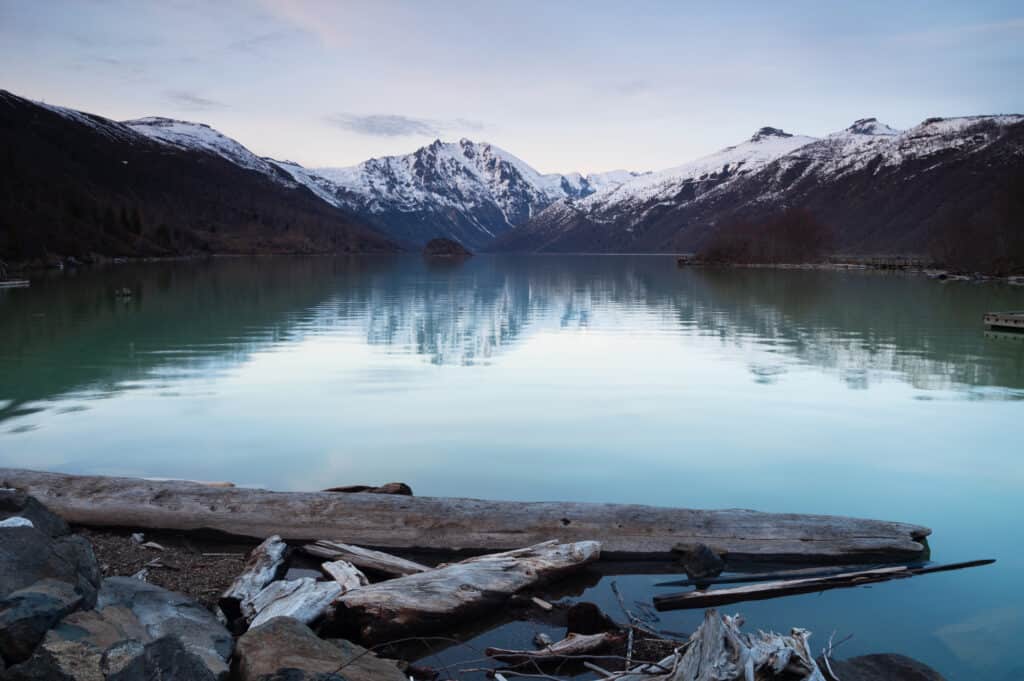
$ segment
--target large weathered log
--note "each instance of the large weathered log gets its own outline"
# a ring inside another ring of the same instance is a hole
[[[612,504],[490,501],[368,494],[287,493],[241,488],[220,489],[176,481],[158,482],[135,479],[64,475],[0,468],[0,487],[15,487],[29,492],[68,521],[85,525],[189,530],[210,528],[236,535],[262,538],[275,533],[290,541],[337,537],[356,544],[384,548],[486,551],[506,549],[555,538],[563,542],[597,538],[603,542],[605,557],[666,558],[679,542],[701,542],[732,560],[817,563],[894,562],[919,558],[925,549],[922,541],[931,530],[910,524],[829,516],[763,513],[744,510],[695,510]]]
[[[331,560],[344,560],[362,569],[368,569],[390,575],[401,576],[419,573],[429,570],[427,566],[389,554],[339,542],[324,540],[319,540],[311,544],[303,546],[302,550],[314,556]]]
[[[708,590],[697,590],[654,597],[655,608],[661,611],[710,607],[746,601],[761,600],[791,595],[817,592],[839,588],[857,587],[862,585],[932,573],[977,567],[992,564],[995,560],[988,559],[968,562],[925,566],[924,567],[896,566],[850,572],[835,575],[750,584],[745,586]]]
[[[759,632],[756,636],[741,633],[742,618],[736,617],[722,617],[716,610],[708,610],[700,627],[691,637],[686,646],[658,663],[641,665],[627,674],[617,677],[618,681],[752,681],[756,679],[760,681],[825,681],[808,647],[809,632],[794,628],[789,636]]]
[[[219,601],[220,608],[230,622],[242,617],[250,620],[254,615],[250,603],[260,591],[277,578],[283,567],[288,546],[279,536],[275,535],[266,539],[251,552],[244,568],[231,585],[222,595]]]
[[[522,549],[476,557],[432,570],[370,585],[347,593],[338,600],[341,621],[356,621],[363,641],[378,642],[433,631],[472,616],[529,586],[554,579],[581,568],[600,557],[600,542],[588,541],[566,544],[550,541]]]

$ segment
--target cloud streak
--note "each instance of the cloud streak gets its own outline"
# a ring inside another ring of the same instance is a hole
[[[184,90],[172,90],[165,93],[167,99],[181,107],[187,109],[199,111],[204,111],[227,108],[227,105],[219,101],[203,97],[193,92]]]
[[[326,117],[327,122],[336,127],[361,135],[381,137],[424,136],[438,136],[453,130],[481,130],[484,126],[479,122],[463,119],[455,119],[447,121],[411,117],[397,114],[378,114],[360,115],[348,113],[336,113]]]

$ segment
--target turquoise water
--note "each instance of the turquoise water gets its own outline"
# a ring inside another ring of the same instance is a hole
[[[419,494],[512,499],[585,500],[859,515],[920,523],[933,528],[933,557],[940,561],[994,557],[996,566],[859,589],[733,606],[753,627],[812,628],[820,646],[832,631],[855,636],[840,649],[841,656],[888,650],[916,656],[954,679],[1021,679],[1024,672],[1016,650],[1024,639],[1020,514],[1024,509],[1024,337],[986,334],[979,321],[986,310],[1024,309],[1024,289],[993,284],[939,283],[922,277],[842,272],[680,269],[666,257],[476,257],[464,263],[434,263],[407,256],[376,259],[272,258],[127,265],[38,279],[27,289],[0,290],[0,465],[73,472],[221,480],[280,489],[317,489],[334,485],[405,480]],[[629,600],[649,600],[657,576],[619,576]],[[686,631],[699,615],[673,612],[660,625]],[[607,599],[607,579],[588,592]]]

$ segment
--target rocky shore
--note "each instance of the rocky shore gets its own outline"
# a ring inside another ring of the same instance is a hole
[[[546,602],[535,587],[584,570],[601,552],[598,542],[545,543],[513,551],[485,555],[449,564],[429,565],[329,540],[295,547],[273,536],[260,543],[198,533],[72,527],[29,495],[13,489],[0,489],[0,681],[404,681],[408,679],[565,678],[582,673],[631,681],[727,681],[747,678],[746,666],[756,670],[757,679],[803,681],[941,681],[939,674],[906,657],[879,654],[843,661],[813,657],[802,629],[787,635],[741,633],[742,620],[707,610],[704,623],[689,637],[659,634],[624,607],[620,623],[588,602]],[[489,648],[472,669],[436,670],[411,664],[396,641],[432,636],[450,636],[459,626],[496,609],[567,628],[560,642],[538,635],[535,650]]]

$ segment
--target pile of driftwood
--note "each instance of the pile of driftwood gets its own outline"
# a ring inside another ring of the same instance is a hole
[[[320,566],[327,580],[306,577],[290,580],[280,579],[289,547],[279,536],[271,536],[252,551],[245,569],[219,600],[221,611],[236,631],[261,624],[277,616],[287,616],[308,624],[326,617],[333,626],[355,634],[362,642],[374,644],[398,638],[444,631],[499,604],[521,590],[564,576],[599,559],[600,543],[589,541],[561,544],[554,540],[521,549],[470,558],[456,563],[429,567],[392,555],[334,541],[320,541],[299,547],[299,551],[323,560]]]
[[[563,577],[598,560],[601,546],[596,540],[565,544],[552,540],[521,549],[486,555],[432,567],[382,552],[335,541],[318,541],[292,549],[278,536],[270,537],[253,550],[244,569],[218,603],[225,619],[237,633],[283,616],[347,635],[371,646],[452,629],[530,587]],[[570,633],[559,642],[538,635],[536,650],[488,648],[484,655],[505,666],[485,670],[495,678],[530,677],[555,678],[547,674],[552,665],[569,663],[583,666],[605,678],[632,681],[719,681],[761,679],[826,681],[807,645],[808,633],[795,628],[788,636],[762,633],[751,635],[740,632],[741,619],[707,611],[703,624],[688,640],[671,640],[647,628],[618,598],[629,623],[620,627],[602,613],[598,617],[608,629],[591,633]],[[281,578],[291,551],[319,560],[324,579],[305,577],[286,580]],[[634,662],[634,643],[642,636],[654,637],[668,652],[661,660]],[[545,610],[553,606],[536,597],[532,600]],[[486,671],[465,668],[461,672]]]

